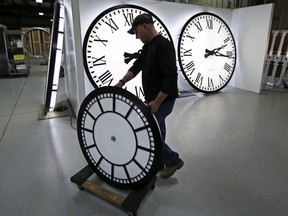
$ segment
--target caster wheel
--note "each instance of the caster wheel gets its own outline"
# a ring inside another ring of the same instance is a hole
[[[78,185],[78,189],[82,191],[85,189],[81,186],[79,185]]]

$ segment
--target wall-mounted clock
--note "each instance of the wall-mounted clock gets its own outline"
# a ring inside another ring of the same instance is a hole
[[[185,24],[180,34],[178,45],[178,58],[182,73],[190,85],[197,90],[206,93],[210,93],[218,91],[225,87],[230,80],[234,72],[236,63],[236,47],[233,35],[229,27],[222,18],[212,13],[206,12],[199,13],[190,18]]]
[[[81,105],[78,115],[77,126],[78,139],[83,153],[86,160],[95,173],[107,183],[120,188],[127,189],[139,189],[151,181],[156,175],[159,167],[161,150],[162,146],[160,133],[156,119],[150,112],[142,101],[132,93],[120,88],[109,86],[105,86],[92,91],[84,100]]]
[[[158,31],[158,32],[171,41],[173,41],[167,29],[162,21],[155,15],[146,9],[139,6],[131,5],[117,5],[119,6],[112,7],[104,11],[94,19],[86,32],[83,44],[83,49],[84,65],[86,73],[90,81],[95,88],[106,86],[115,85],[123,76],[132,65],[134,60],[135,60],[141,51],[143,45],[141,41],[136,39],[135,35],[131,35],[126,32],[130,29],[135,17],[140,14],[145,13],[151,14],[153,18],[155,27]],[[125,85],[126,89],[142,99],[144,95],[141,80],[141,76],[138,76]]]

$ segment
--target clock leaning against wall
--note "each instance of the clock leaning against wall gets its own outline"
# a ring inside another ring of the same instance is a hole
[[[155,27],[159,33],[172,42],[172,39],[167,29],[164,24],[156,15],[144,8],[134,5],[120,5],[109,8],[96,17],[89,27],[85,35],[83,46],[84,67],[87,75],[91,83],[95,88],[114,85],[119,81],[131,66],[141,51],[143,45],[141,41],[136,39],[136,36],[128,34],[127,31],[131,28],[132,23],[136,16],[145,13],[152,15]],[[143,100],[144,96],[141,80],[141,76],[137,76],[126,84],[126,89]]]
[[[180,34],[178,45],[178,57],[181,70],[184,76],[190,85],[197,90],[206,93],[211,93],[219,91],[225,87],[231,79],[235,69],[236,63],[236,47],[233,35],[229,27],[222,18],[212,13],[206,12],[199,13],[190,18],[185,24]]]

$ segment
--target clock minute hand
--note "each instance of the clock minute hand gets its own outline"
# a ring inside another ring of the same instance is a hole
[[[227,46],[227,44],[225,45],[223,45],[220,47],[213,49],[214,55],[217,56],[216,53],[219,53],[217,52]]]
[[[216,48],[212,51],[216,52],[222,49],[227,46],[227,44],[225,45],[220,46],[222,47]]]
[[[229,55],[225,55],[221,53],[220,54],[217,50],[215,53],[215,56],[225,57],[229,58],[233,58]]]
[[[206,58],[211,55],[214,55],[215,53],[215,51],[214,50],[210,51],[212,50],[205,49],[205,52],[204,57]]]

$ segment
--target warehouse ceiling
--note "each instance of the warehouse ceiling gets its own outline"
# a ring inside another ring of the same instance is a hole
[[[55,0],[43,0],[43,3],[38,3],[34,0],[0,0],[0,24],[5,25],[9,29],[19,29],[22,27],[51,27],[52,24],[51,20],[53,17],[54,4]],[[44,15],[39,15],[40,11]]]

